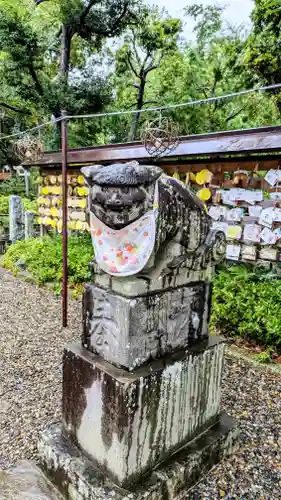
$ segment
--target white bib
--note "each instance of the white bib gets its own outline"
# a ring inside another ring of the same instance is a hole
[[[103,271],[113,276],[119,276],[124,277],[134,275],[140,272],[146,265],[153,251],[156,237],[156,223],[158,215],[158,183],[156,182],[153,210],[151,210],[135,221],[124,228],[119,230],[111,229],[96,217],[97,216],[90,211],[90,219],[92,239],[96,261]]]

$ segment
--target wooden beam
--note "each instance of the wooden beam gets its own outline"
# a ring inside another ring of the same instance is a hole
[[[201,163],[197,163],[187,162],[184,164],[175,162],[174,164],[159,164],[164,171],[170,174],[176,172],[181,173],[194,172],[199,172],[204,169],[208,169],[215,174],[218,174],[224,172],[234,172],[238,170],[242,170],[253,171],[256,167],[258,165],[257,171],[267,171],[271,169],[277,169],[279,165],[280,161],[276,159],[275,160],[251,161],[247,160],[231,161],[226,161],[222,159],[220,162],[215,161],[212,163],[206,163],[201,160]]]
[[[258,172],[267,171],[271,169],[277,169],[279,165],[279,160],[264,160],[259,162],[255,161],[250,161],[247,159],[234,162],[221,160],[220,162],[215,161],[212,163],[206,163],[201,160],[201,163],[196,163],[190,162],[180,163],[176,162],[172,163],[163,163],[159,162],[158,164],[167,174],[172,174],[176,172],[183,174],[190,172],[199,172],[204,169],[208,169],[215,174],[221,174],[224,172],[234,172],[238,170],[242,170],[253,171],[256,167],[258,162]],[[41,165],[41,170],[46,173],[51,171],[55,174],[59,174],[61,170],[60,166],[54,165]],[[68,170],[75,174],[80,172],[81,165],[68,165]]]
[[[266,127],[264,128],[216,133],[181,137],[178,147],[164,159],[186,158],[189,162],[194,157],[198,156],[221,157],[228,155],[256,153],[263,153],[280,152],[281,158],[281,127]],[[68,153],[68,162],[77,164],[94,163],[122,162],[133,160],[160,163],[148,154],[144,146],[141,143],[137,142],[78,149],[70,149]],[[25,163],[26,167],[34,164],[41,166],[53,166],[62,163],[62,154],[60,150],[57,152],[45,153],[42,159],[34,163]]]

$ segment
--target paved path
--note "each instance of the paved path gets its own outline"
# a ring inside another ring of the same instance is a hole
[[[70,340],[79,339],[81,331],[81,306],[79,301],[71,301],[69,328],[62,330],[60,319],[60,300],[48,292],[17,279],[0,269],[0,469],[11,467],[20,459],[36,459],[36,444],[39,432],[51,422],[60,420],[61,388],[61,363],[63,346]],[[281,380],[280,376],[267,372],[256,371],[247,363],[228,360],[225,367],[223,389],[223,406],[226,411],[239,420],[242,432],[239,452],[223,462],[210,473],[205,481],[201,482],[188,496],[187,500],[212,500],[218,498],[249,500],[281,500]]]

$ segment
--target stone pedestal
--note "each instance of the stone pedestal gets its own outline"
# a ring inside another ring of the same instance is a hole
[[[93,464],[69,438],[60,425],[53,425],[43,433],[39,445],[39,453],[42,466],[46,474],[62,493],[67,500],[181,500],[189,498],[188,493],[189,489],[217,463],[234,451],[237,445],[238,429],[233,419],[222,413],[218,417],[215,424],[196,437],[168,461],[162,464],[149,475],[143,477],[141,483],[137,483],[128,489],[117,487],[101,469],[96,468]]]
[[[184,352],[179,352],[130,373],[116,367],[77,345],[72,345],[65,350],[63,366],[63,427],[82,450],[118,485],[125,486],[139,479],[141,475],[150,470],[207,428],[214,424],[220,412],[220,390],[224,345],[216,338],[212,338]]]
[[[0,470],[0,500],[64,500],[60,493],[58,491],[47,479],[40,469],[34,464],[28,461],[20,461],[14,468],[4,472]]]
[[[94,285],[87,285],[84,294],[83,318],[84,322],[83,343],[84,347],[100,355],[106,360],[118,366],[122,366],[130,370],[142,365],[151,359],[155,359],[167,354],[187,347],[208,337],[208,327],[210,307],[210,282],[199,282],[182,287],[134,297],[128,297],[108,291]]]

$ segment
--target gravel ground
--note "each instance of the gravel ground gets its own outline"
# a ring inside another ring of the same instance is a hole
[[[1,361],[0,382],[0,469],[6,469],[12,466],[20,459],[36,459],[36,445],[39,432],[51,422],[60,420],[61,388],[61,362],[63,346],[70,341],[79,338],[81,330],[81,306],[79,301],[71,301],[69,315],[69,328],[61,329],[60,300],[48,292],[17,279],[0,269],[0,357]],[[223,385],[223,408],[240,421],[241,433],[239,451],[212,470],[205,480],[200,483],[185,498],[191,500],[224,498],[229,499],[254,500],[281,500],[281,376],[265,371],[255,370],[249,364],[228,359],[226,364]]]
[[[198,484],[192,492],[187,496],[188,500],[206,500],[218,498],[248,500],[281,500],[281,382],[281,376],[265,370],[253,369],[251,365],[245,362],[227,358],[224,373],[223,382],[222,405],[228,414],[236,418],[239,422],[241,432],[239,449],[237,453],[225,460],[212,470],[205,480]]]
[[[38,436],[41,430],[50,422],[60,420],[61,396],[61,365],[63,348],[66,343],[79,337],[81,333],[81,305],[79,301],[71,301],[69,313],[69,328],[62,330],[60,300],[48,291],[39,289],[35,286],[15,278],[0,268],[0,402],[0,469],[5,469],[16,463],[19,458],[35,459]]]

